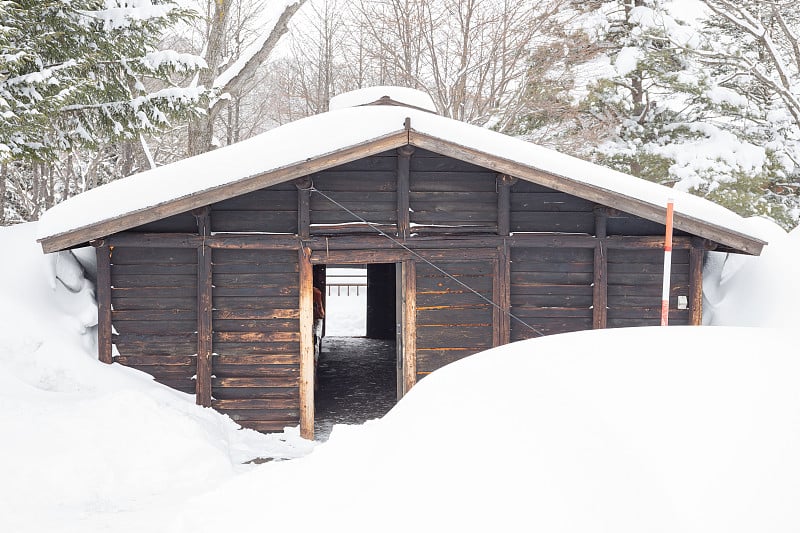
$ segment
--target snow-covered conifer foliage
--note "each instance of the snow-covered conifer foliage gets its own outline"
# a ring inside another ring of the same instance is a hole
[[[797,73],[800,62],[798,43],[798,18],[789,2],[708,0],[704,3],[663,0],[617,0],[604,3],[598,11],[597,38],[607,47],[606,60],[582,104],[587,117],[608,134],[604,142],[589,147],[583,155],[591,155],[603,163],[638,176],[706,196],[742,214],[766,214],[786,227],[793,227],[800,217],[797,194],[800,110]]]
[[[161,31],[190,14],[167,0],[16,0],[0,4],[0,159],[51,160],[61,151],[76,145],[97,145],[106,140],[133,138],[142,132],[152,131],[166,125],[171,117],[188,111],[203,95],[203,88],[180,88],[170,82],[170,74],[191,72],[205,65],[201,58],[156,48]]]

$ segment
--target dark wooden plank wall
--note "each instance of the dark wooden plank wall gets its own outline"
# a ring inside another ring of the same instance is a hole
[[[397,224],[397,152],[393,150],[324,170],[311,176],[313,186],[366,221],[379,225],[387,231],[394,232]],[[355,231],[375,232],[366,227],[355,217],[319,194],[312,193],[310,207],[311,234],[327,234],[344,233]],[[331,226],[339,224],[353,224],[350,228]]]
[[[300,364],[298,259],[296,251],[264,251],[216,249],[213,256],[213,323],[212,406],[247,427],[262,430],[279,430],[299,423],[299,376]]]
[[[664,252],[659,250],[626,250],[610,249],[608,253],[608,327],[656,326],[660,324]],[[685,297],[688,304],[690,295],[689,270],[689,250],[673,250],[672,257],[669,323],[673,325],[686,325],[690,323],[691,314],[688,308],[678,309],[679,296]]]
[[[416,149],[411,157],[410,166],[410,188],[409,199],[411,232],[418,234],[447,233],[496,233],[498,212],[496,172],[468,163],[420,149]]]
[[[578,233],[592,234],[594,230],[594,203],[576,197],[519,179],[511,188],[511,232],[545,232]]]
[[[490,347],[493,343],[493,308],[488,302],[428,264],[416,262],[416,361],[417,379],[449,363]],[[434,263],[440,268],[490,300],[493,292],[493,262],[489,260],[475,261],[441,261]]]
[[[513,247],[511,251],[511,312],[517,319],[511,319],[511,340],[515,341],[544,335],[592,329],[593,277],[594,250],[590,248],[525,248]]]
[[[256,191],[216,203],[211,206],[211,232],[252,232],[285,233],[293,234],[297,232],[297,188],[291,183],[286,183]]]
[[[111,250],[111,285],[112,323],[116,333],[112,338],[119,355],[113,357],[113,361],[147,372],[160,382],[187,393],[195,393],[195,383],[197,343],[197,253],[195,249],[180,249],[116,247]]]

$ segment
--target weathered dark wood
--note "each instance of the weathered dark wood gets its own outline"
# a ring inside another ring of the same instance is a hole
[[[196,317],[195,320],[146,320],[142,321],[134,320],[114,320],[115,328],[118,333],[139,333],[144,334],[167,335],[195,332],[197,325]]]
[[[662,205],[654,205],[632,197],[625,196],[593,184],[545,172],[517,162],[459,145],[416,131],[410,131],[409,136],[409,143],[419,148],[423,148],[486,168],[518,177],[603,205],[610,205],[616,208],[652,221],[663,221],[667,209]],[[765,243],[731,229],[711,224],[676,212],[674,225],[677,229],[736,247],[743,252],[758,255]]]
[[[312,182],[310,178],[306,177],[295,181],[297,188],[297,233],[300,238],[305,239],[309,238],[310,234],[311,216],[311,192]]]
[[[214,232],[260,232],[296,234],[298,225],[298,213],[296,209],[290,211],[262,210],[242,210],[226,211],[222,210],[214,211],[212,226]]]
[[[494,342],[495,346],[503,345],[510,342],[510,332],[511,328],[510,321],[511,303],[510,299],[511,293],[511,276],[510,249],[508,246],[498,247],[498,258],[493,262],[494,270],[493,298],[492,299],[495,304],[493,308],[494,317],[494,328],[496,331]]]
[[[607,324],[608,288],[608,269],[606,243],[607,213],[601,208],[595,211],[595,234],[597,243],[594,249],[593,274],[593,329],[604,329]]]
[[[407,393],[416,384],[417,370],[417,331],[416,268],[416,263],[412,260],[407,260],[402,263],[399,274],[400,280],[400,293],[402,310],[400,314],[401,326],[401,341],[402,351],[400,359],[402,380],[402,387],[398,392],[398,399]]]
[[[298,251],[299,271],[299,315],[300,325],[299,329],[300,341],[300,400],[299,404],[300,412],[300,432],[302,437],[308,439],[314,439],[314,350],[313,327],[313,269],[310,259],[311,251],[306,248]]]
[[[702,325],[703,315],[703,292],[702,279],[703,263],[705,255],[705,245],[701,239],[693,239],[693,245],[689,253],[689,286],[688,305],[690,313],[690,324],[695,325]]]
[[[198,405],[211,406],[211,378],[212,372],[211,361],[213,333],[212,320],[212,251],[210,247],[200,246],[197,251],[198,270],[197,279],[197,358],[196,401]]]
[[[111,252],[110,248],[105,244],[96,248],[97,277],[96,278],[96,294],[98,309],[98,359],[102,362],[111,364],[112,360],[112,325],[111,270],[110,258]]]
[[[397,149],[398,156],[397,159],[397,219],[397,234],[400,239],[404,240],[408,238],[410,233],[409,201],[410,181],[410,163],[414,148],[410,146],[404,146]]]
[[[511,230],[515,232],[552,232],[575,233],[591,234],[594,226],[594,215],[590,212],[546,212],[512,211],[511,216]]]
[[[511,188],[514,183],[513,178],[506,175],[500,174],[497,178],[497,233],[501,236],[507,236],[510,234],[511,214]]]

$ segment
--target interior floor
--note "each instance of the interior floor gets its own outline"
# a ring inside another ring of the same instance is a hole
[[[396,349],[394,340],[371,339],[362,337],[324,337],[317,373],[318,386],[315,395],[315,439],[319,441],[327,440],[334,424],[361,424],[368,420],[381,417],[396,404]]]

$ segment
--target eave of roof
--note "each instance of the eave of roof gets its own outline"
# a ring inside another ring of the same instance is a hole
[[[39,241],[46,253],[64,249],[150,222],[293,179],[408,144],[469,162],[621,210],[663,224],[667,198],[675,198],[675,228],[757,256],[767,241],[745,219],[707,200],[640,179],[495,132],[422,111],[394,106],[377,106],[338,110],[287,124],[243,142],[113,182],[63,202],[46,213],[40,222]],[[99,205],[111,196],[121,204],[115,207]],[[410,131],[403,126],[406,116],[411,118]],[[151,188],[172,187],[168,194]],[[252,158],[253,152],[264,153],[263,158]]]

